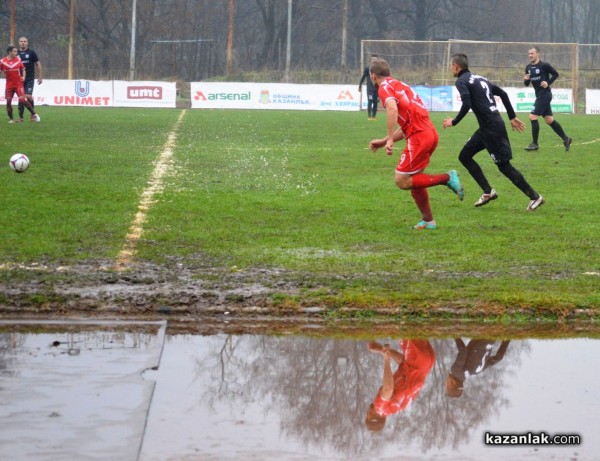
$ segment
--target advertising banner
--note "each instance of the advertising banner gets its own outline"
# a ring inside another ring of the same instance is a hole
[[[418,94],[428,111],[432,112],[435,111],[453,111],[453,95],[451,86],[412,86],[413,90]]]
[[[176,87],[176,83],[149,81],[114,81],[114,107],[136,107],[175,108],[177,92]]]
[[[586,114],[593,115],[600,115],[600,90],[586,89]]]
[[[41,86],[36,83],[34,90],[34,101],[36,105],[69,106],[108,107],[113,106],[113,81],[68,80],[44,80]]]
[[[260,109],[313,110],[325,110],[354,111],[359,110],[360,98],[356,85],[297,84],[291,84],[228,82],[191,82],[191,102],[192,108],[211,108]]]
[[[515,111],[516,112],[530,112],[533,108],[535,100],[535,94],[532,88],[503,88],[508,95]],[[555,113],[574,113],[574,107],[571,89],[552,89],[553,98],[551,104],[552,111]],[[461,103],[457,88],[453,86],[453,111],[460,111]],[[499,97],[495,97],[497,108],[502,112],[506,111]]]

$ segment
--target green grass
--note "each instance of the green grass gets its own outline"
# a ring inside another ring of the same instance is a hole
[[[399,143],[393,156],[367,151],[368,140],[385,134],[384,113],[374,122],[367,122],[365,113],[315,112],[188,110],[180,127],[173,162],[165,178],[165,186],[149,210],[142,237],[136,248],[135,262],[170,267],[176,260],[199,278],[206,277],[206,268],[251,273],[259,269],[279,270],[281,279],[301,280],[305,289],[293,303],[368,306],[488,305],[575,308],[600,308],[600,267],[597,208],[600,201],[600,180],[597,174],[599,141],[595,116],[556,115],[574,143],[570,153],[565,153],[560,140],[547,125],[541,125],[540,150],[529,154],[522,149],[530,142],[530,132],[510,134],[514,152],[513,163],[545,198],[547,203],[534,213],[524,211],[529,200],[498,171],[485,151],[476,156],[500,198],[477,210],[472,204],[482,193],[457,160],[458,152],[476,127],[472,114],[456,127],[442,131],[441,120],[450,114],[432,113],[441,141],[427,172],[459,171],[467,194],[462,203],[444,186],[429,189],[433,211],[439,228],[435,231],[418,232],[410,229],[420,218],[409,192],[396,189],[392,173],[404,143]],[[156,160],[181,111],[171,110],[45,108],[40,108],[42,123],[5,127],[3,151],[7,162],[12,153],[22,151],[31,157],[31,167],[25,174],[14,174],[6,167],[0,171],[0,232],[0,281],[6,282],[19,273],[18,265],[75,265],[82,262],[114,260],[121,249]],[[529,127],[527,114],[519,114]]]

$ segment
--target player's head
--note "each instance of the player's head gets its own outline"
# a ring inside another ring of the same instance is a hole
[[[387,61],[381,58],[375,57],[372,61],[369,69],[371,73],[382,77],[386,77],[391,75],[390,65]]]
[[[368,430],[373,432],[377,432],[381,431],[384,427],[386,422],[386,417],[378,414],[375,409],[373,404],[371,403],[367,411],[365,419],[365,424]]]
[[[451,374],[449,374],[446,379],[445,384],[446,394],[450,397],[461,397],[463,393],[463,383],[461,382],[455,377]]]
[[[17,48],[17,47],[13,45],[9,45],[11,46],[8,46],[6,52],[7,50],[7,55],[10,55],[14,53],[12,52],[16,52]]]
[[[540,49],[536,46],[535,46],[528,50],[528,56],[530,60],[533,64],[536,64],[539,60]]]
[[[21,50],[26,50],[28,47],[28,39],[25,37],[20,37],[19,40],[19,46]]]
[[[369,68],[370,76],[372,83],[377,86],[382,81],[387,77],[391,75],[391,72],[389,64],[387,61],[381,58],[376,58],[371,61]]]
[[[455,77],[463,70],[468,70],[469,66],[468,58],[466,54],[460,53],[456,53],[451,56],[450,67],[452,72]]]

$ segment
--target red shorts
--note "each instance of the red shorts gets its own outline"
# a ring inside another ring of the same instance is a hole
[[[430,158],[437,146],[438,142],[438,134],[434,127],[430,130],[420,131],[413,134],[407,139],[405,148],[396,168],[396,173],[407,174],[414,174],[421,170],[424,170],[429,164]]]
[[[5,89],[5,97],[6,101],[11,101],[14,95],[17,94],[17,95],[19,99],[23,99],[25,96],[24,88],[22,84],[18,86],[12,86],[8,87],[8,85]]]

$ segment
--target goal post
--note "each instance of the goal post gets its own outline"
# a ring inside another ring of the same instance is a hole
[[[541,60],[549,62],[558,72],[561,77],[552,85],[557,88],[572,89],[573,107],[576,108],[579,90],[581,45],[574,43],[495,42],[489,41],[452,40],[440,41],[379,40],[361,40],[361,70],[365,67],[371,56],[376,55],[387,60],[390,64],[393,75],[412,85],[422,85],[441,86],[454,84],[454,78],[450,72],[450,57],[455,53],[463,53],[468,56],[470,69],[502,87],[522,87],[525,68],[528,63],[528,50],[535,46],[540,49]],[[593,52],[585,48],[586,58]]]

